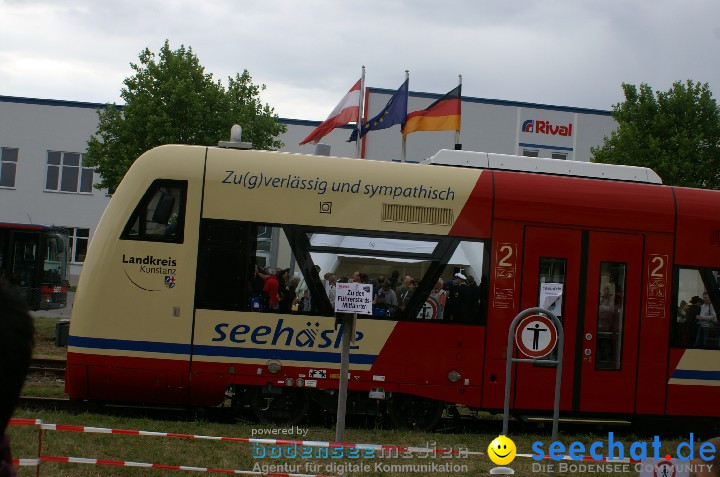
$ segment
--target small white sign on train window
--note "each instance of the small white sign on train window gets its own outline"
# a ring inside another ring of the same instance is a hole
[[[363,314],[372,315],[372,309],[373,289],[372,285],[359,283],[336,283],[335,312],[341,312]]]
[[[539,307],[547,310],[554,314],[556,317],[560,317],[562,314],[563,283],[540,283],[540,292]]]

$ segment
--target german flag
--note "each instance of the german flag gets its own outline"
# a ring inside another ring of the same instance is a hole
[[[405,125],[403,129],[403,137],[406,138],[408,134],[418,131],[433,131],[452,130],[459,131],[461,127],[461,85],[458,86],[433,103],[427,109],[411,112],[407,117]]]

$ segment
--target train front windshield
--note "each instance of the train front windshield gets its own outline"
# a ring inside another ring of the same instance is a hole
[[[68,277],[69,271],[69,244],[67,231],[61,228],[20,224],[3,224],[0,228],[0,284],[5,284],[14,289],[27,300],[28,305],[32,310],[59,308],[66,306],[67,294],[69,287]]]
[[[50,285],[61,285],[67,282],[68,274],[68,252],[67,248],[68,240],[67,234],[54,232],[46,234],[46,251],[43,266],[43,284]]]

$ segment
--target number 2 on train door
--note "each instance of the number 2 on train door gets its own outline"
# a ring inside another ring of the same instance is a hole
[[[493,306],[496,308],[512,308],[515,302],[516,292],[516,278],[517,272],[516,268],[517,244],[507,243],[496,243],[496,261],[494,286],[493,293]]]

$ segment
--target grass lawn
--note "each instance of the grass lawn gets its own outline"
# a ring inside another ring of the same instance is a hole
[[[55,347],[55,328],[59,318],[44,317],[40,316],[34,319],[36,334],[36,342],[33,357],[38,358],[43,358],[66,359],[67,347]]]

